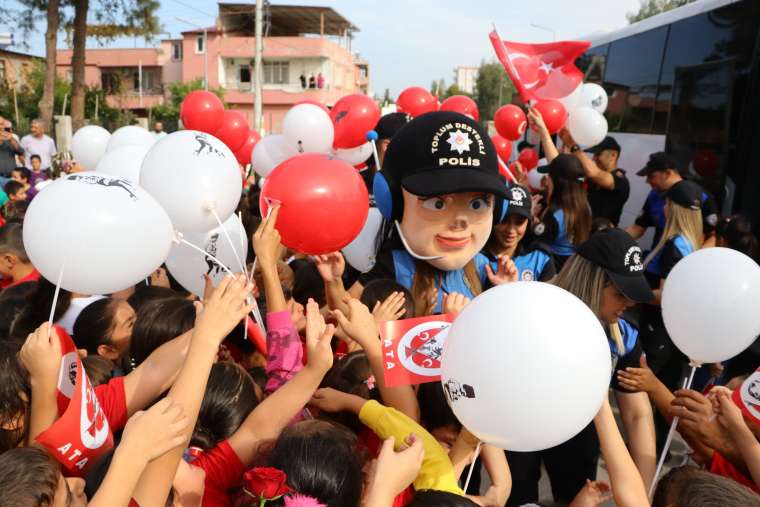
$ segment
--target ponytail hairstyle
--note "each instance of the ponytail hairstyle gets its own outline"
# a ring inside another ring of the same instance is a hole
[[[716,231],[718,239],[721,240],[721,244],[727,247],[743,253],[757,262],[760,260],[760,247],[757,237],[753,234],[751,222],[746,216],[739,214],[734,214],[724,218],[718,222]]]
[[[416,268],[411,290],[414,304],[414,315],[419,317],[428,315],[430,303],[429,298],[433,288],[440,290],[437,280],[441,271],[424,261],[416,260],[415,262]],[[466,282],[474,296],[479,295],[483,290],[474,260],[470,260],[463,269]]]
[[[568,239],[575,245],[578,246],[587,240],[590,234],[592,225],[592,218],[590,209],[587,198],[587,193],[581,182],[562,178],[551,179],[554,187],[551,198],[551,209],[563,209]]]
[[[575,253],[568,259],[555,279],[553,284],[568,291],[586,304],[599,319],[603,289],[611,283],[604,269],[598,265]],[[625,349],[621,332],[617,322],[612,323],[602,322],[603,327],[608,327],[610,334],[619,354],[625,354]]]
[[[679,205],[667,198],[665,206],[667,218],[666,224],[659,242],[656,246],[650,253],[644,262],[645,267],[651,262],[662,249],[669,240],[679,235],[683,235],[696,251],[703,245],[703,222],[701,209],[694,210]]]

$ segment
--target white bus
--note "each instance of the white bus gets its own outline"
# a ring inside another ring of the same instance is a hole
[[[650,18],[613,32],[589,37],[593,45],[576,63],[586,73],[586,81],[600,83],[610,96],[606,114],[610,133],[622,146],[620,167],[626,170],[631,184],[631,193],[621,218],[621,228],[629,225],[637,216],[650,189],[635,173],[644,166],[651,152],[666,150],[676,157],[681,171],[698,181],[715,196],[722,212],[740,212],[749,216],[756,225],[760,225],[760,10],[760,0],[699,0],[685,6]]]

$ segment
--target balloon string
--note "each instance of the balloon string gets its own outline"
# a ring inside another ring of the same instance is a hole
[[[483,442],[479,441],[476,447],[472,461],[470,465],[467,477],[464,485],[463,490],[466,494],[472,475],[474,469],[476,464],[477,459],[479,455]]]
[[[507,164],[499,158],[497,157],[499,163],[510,178],[513,182],[517,183],[518,181],[512,173],[509,168]]]
[[[378,153],[375,140],[374,139],[370,141],[372,145],[373,151],[373,157],[375,162],[376,170],[379,171],[381,170],[381,165],[380,165]]]
[[[655,488],[671,443],[679,420],[678,416],[673,418],[657,467],[656,471],[649,489],[648,496],[650,502],[651,502]],[[698,366],[693,365],[688,379],[684,379],[682,389],[689,389],[691,386]]]
[[[227,240],[230,247],[240,268],[246,276],[247,279],[248,273],[247,268],[246,268],[239,255],[227,230],[224,226],[214,208],[210,210],[217,222],[224,235]]]
[[[51,308],[48,321],[48,339],[51,337],[52,331],[53,320],[57,303],[59,296],[61,286],[62,278],[64,271],[65,264],[62,264],[60,269],[58,278],[56,284]]]

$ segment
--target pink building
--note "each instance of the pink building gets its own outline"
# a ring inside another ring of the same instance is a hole
[[[167,83],[203,79],[207,68],[209,86],[225,89],[224,100],[228,107],[245,113],[253,125],[255,40],[254,33],[255,5],[220,3],[216,26],[206,27],[206,40],[202,28],[183,32],[181,39],[163,39],[158,48],[136,49],[87,49],[85,81],[91,86],[100,86],[109,92],[108,101],[112,107],[130,109],[145,117],[149,109],[164,102],[168,90],[163,86]],[[350,51],[352,36],[358,29],[332,8],[284,5],[267,5],[265,13],[265,31],[263,57],[263,89],[262,94],[264,126],[267,132],[278,132],[285,112],[295,103],[305,99],[317,100],[329,106],[346,94],[358,92],[367,93],[369,80],[369,64]],[[72,50],[58,50],[58,68],[60,74],[70,76]]]

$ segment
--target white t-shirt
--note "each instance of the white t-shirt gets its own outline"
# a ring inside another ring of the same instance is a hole
[[[64,328],[69,335],[73,335],[73,327],[76,320],[80,313],[88,306],[96,301],[105,297],[101,295],[93,295],[95,296],[77,297],[72,299],[69,307],[62,317],[55,323]]]
[[[41,169],[47,169],[51,167],[52,158],[57,152],[55,143],[52,138],[44,134],[40,139],[30,134],[28,134],[21,139],[21,145],[24,150],[25,164],[27,168],[31,169],[31,155],[38,155],[41,160]]]

